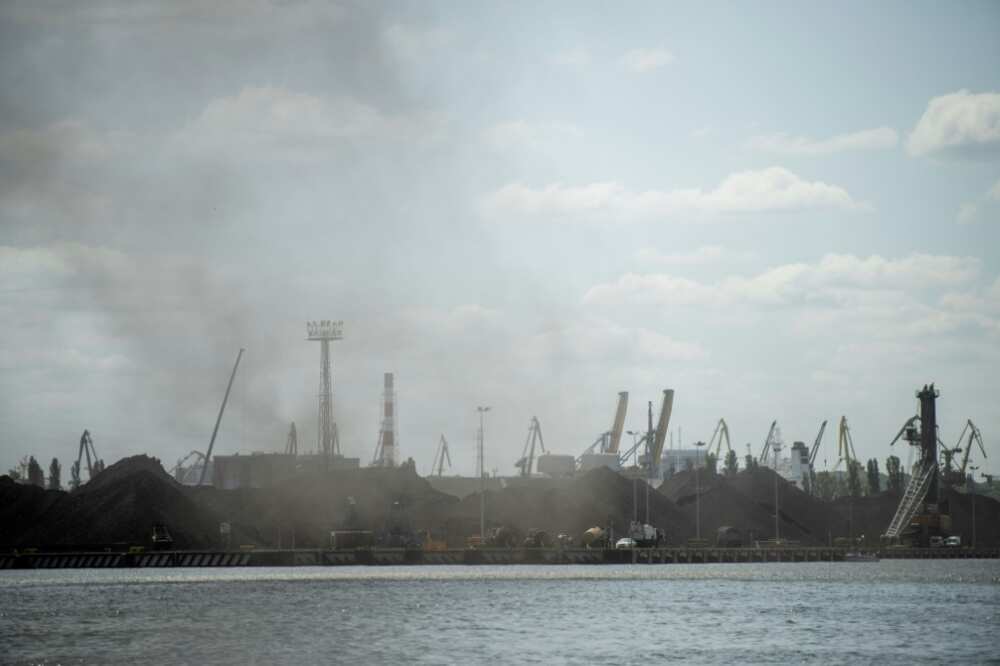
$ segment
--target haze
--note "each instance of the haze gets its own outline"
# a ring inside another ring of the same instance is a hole
[[[629,4],[346,3],[262,2],[3,3],[0,12],[0,463],[4,471],[24,455],[74,460],[80,433],[87,427],[106,462],[144,451],[170,464],[192,449],[205,449],[237,349],[247,347],[215,452],[279,451],[294,419],[303,450],[315,447],[319,351],[305,339],[305,320],[343,319],[345,336],[333,346],[334,408],[344,453],[369,462],[377,440],[382,372],[396,373],[400,452],[426,474],[440,433],[451,441],[456,473],[472,474],[477,405],[489,405],[487,468],[511,474],[533,414],[555,452],[578,454],[610,425],[618,390],[630,390],[629,429],[644,425],[646,401],[675,388],[673,427],[678,440],[708,439],[718,417],[726,417],[741,456],[748,441],[756,454],[774,418],[788,440],[812,440],[823,419],[849,418],[860,458],[886,459],[889,439],[916,409],[915,388],[937,382],[942,440],[951,445],[968,417],[980,425],[991,456],[981,471],[998,470],[1000,338],[1000,7],[997,3]],[[837,460],[829,432],[819,459]]]

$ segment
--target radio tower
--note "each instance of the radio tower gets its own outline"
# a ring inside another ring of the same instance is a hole
[[[318,427],[318,451],[322,453],[325,461],[329,463],[330,457],[340,457],[339,440],[336,423],[333,418],[331,363],[330,365],[329,341],[342,339],[343,321],[322,320],[318,321],[307,322],[307,340],[312,341],[319,341],[321,346],[320,363],[320,377]]]

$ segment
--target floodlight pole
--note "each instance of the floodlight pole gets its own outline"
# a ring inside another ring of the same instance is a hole
[[[485,516],[486,506],[485,502],[486,484],[486,476],[484,442],[485,437],[484,430],[485,413],[491,410],[491,406],[478,406],[477,409],[479,416],[480,422],[478,442],[478,455],[480,462],[480,538],[480,546],[485,545]]]

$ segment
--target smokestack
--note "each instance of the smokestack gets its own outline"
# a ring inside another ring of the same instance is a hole
[[[384,388],[382,436],[382,465],[389,467],[396,467],[396,452],[394,406],[394,378],[393,373],[384,373]]]

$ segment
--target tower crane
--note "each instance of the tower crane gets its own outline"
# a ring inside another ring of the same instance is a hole
[[[446,461],[449,469],[452,467],[448,443],[444,435],[441,434],[439,442],[432,464],[431,473],[439,477],[443,476],[443,470]]]
[[[732,450],[730,439],[729,430],[724,418],[720,418],[706,449],[706,453],[714,453],[718,460],[720,456],[722,443],[725,442],[727,452]],[[713,452],[713,445],[716,447]]]
[[[522,457],[514,465],[520,469],[520,476],[525,477],[530,477],[534,465],[536,444],[540,447],[543,454],[547,452],[544,445],[540,425],[537,417],[533,416],[531,419],[528,433],[522,453]]]

